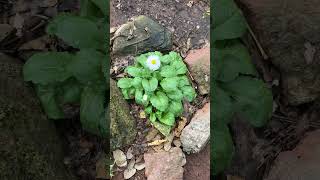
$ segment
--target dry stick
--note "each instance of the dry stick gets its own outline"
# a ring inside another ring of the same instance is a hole
[[[250,34],[254,40],[260,52],[263,57],[264,60],[267,60],[269,58],[262,47],[254,33],[248,23],[247,26]]]

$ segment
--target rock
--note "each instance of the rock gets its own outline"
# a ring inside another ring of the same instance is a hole
[[[113,48],[113,52],[118,55],[126,55],[130,54],[133,55],[137,55],[145,52],[156,51],[166,51],[171,50],[172,47],[171,32],[159,24],[148,17],[144,16],[139,16],[134,18],[132,22],[128,22],[117,29],[114,36]]]
[[[184,167],[185,171],[184,172],[184,180],[210,180],[210,145],[208,144],[201,152],[193,154],[187,155],[186,159],[187,161],[186,165]]]
[[[185,59],[185,61],[188,65],[191,73],[194,79],[198,85],[198,89],[201,95],[204,95],[209,93],[210,89],[210,47],[196,50],[191,50],[190,52]]]
[[[111,79],[110,80],[110,89],[112,96],[110,96],[110,116],[111,120],[110,124],[111,136],[110,142],[111,140],[111,149],[114,150],[114,149],[122,147],[129,144],[133,142],[136,136],[137,131],[136,128],[136,124],[135,120],[132,115],[131,115],[129,110],[129,106],[125,100],[124,99],[122,94],[118,88],[115,81]]]
[[[166,179],[175,180],[182,180],[183,178],[183,171],[184,171],[182,166],[185,164],[185,157],[181,149],[179,148],[174,147],[168,152],[162,151],[164,152],[152,153],[148,153],[144,154],[145,164],[145,176],[146,174],[148,180],[162,180]]]
[[[68,170],[64,165],[63,140],[61,139],[53,121],[48,119],[44,113],[38,98],[34,90],[29,83],[25,82],[22,75],[23,66],[23,62],[18,59],[12,58],[0,52],[0,141],[0,179],[5,180],[18,179],[47,180],[71,180],[76,179]]]
[[[0,42],[6,38],[14,29],[13,27],[8,24],[0,24]]]
[[[181,140],[182,146],[184,151],[188,153],[197,153],[203,149],[206,145],[210,138],[210,103],[207,103],[202,109],[198,110],[194,116],[191,121],[183,130],[181,136]]]
[[[318,180],[320,176],[320,168],[319,164],[320,160],[320,129],[315,131],[307,134],[307,136],[302,141],[295,149],[291,151],[281,152],[275,161],[274,165],[271,169],[270,173],[265,180],[299,180],[301,179],[306,180]]]
[[[285,89],[282,93],[291,105],[299,105],[313,101],[320,96],[320,53],[319,49],[320,43],[320,36],[319,32],[320,26],[320,17],[315,14],[320,11],[320,6],[314,6],[314,4],[319,2],[316,0],[306,0],[302,2],[299,0],[293,0],[289,3],[285,5],[276,0],[263,0],[259,1],[251,0],[239,0],[243,5],[247,7],[246,10],[249,23],[254,30],[262,46],[267,53],[274,65],[278,68],[281,75],[281,86]]]
[[[115,161],[115,164],[119,167],[123,167],[127,166],[127,162],[126,155],[121,150],[117,149],[118,150],[113,151],[113,157]]]

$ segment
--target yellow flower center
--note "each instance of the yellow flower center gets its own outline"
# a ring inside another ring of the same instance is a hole
[[[154,59],[152,59],[151,62],[151,64],[155,65],[156,64],[156,60]]]

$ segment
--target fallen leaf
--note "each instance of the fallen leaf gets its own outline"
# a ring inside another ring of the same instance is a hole
[[[171,149],[171,145],[174,138],[174,134],[172,132],[170,135],[166,137],[167,142],[164,143],[164,149],[165,151],[169,151]]]
[[[132,177],[136,172],[136,169],[134,168],[135,164],[135,159],[133,159],[135,158],[131,159],[126,170],[124,172],[124,179],[128,179]]]
[[[148,132],[148,133],[146,137],[146,141],[148,142],[155,138],[159,131],[157,129],[153,128]]]
[[[145,163],[143,162],[139,163],[136,163],[134,167],[136,169],[139,171],[145,168]]]
[[[124,151],[122,151],[118,149],[118,150],[113,151],[113,157],[117,166],[119,167],[123,167],[127,166],[127,162],[126,155],[122,152]]]
[[[147,118],[146,117],[146,115],[144,111],[141,111],[139,117],[143,119]]]
[[[188,120],[184,117],[181,117],[181,119],[178,123],[178,127],[174,129],[174,134],[176,137],[180,137],[182,131],[186,125],[187,121]]]
[[[133,153],[133,149],[134,148],[130,147],[127,152],[126,155],[127,159],[129,159],[129,160],[133,158],[134,157]]]
[[[150,143],[148,143],[148,146],[157,146],[161,144],[162,144],[168,140],[165,139],[159,139],[161,140],[156,140]]]

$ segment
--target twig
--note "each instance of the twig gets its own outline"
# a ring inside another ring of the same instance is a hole
[[[248,29],[250,34],[254,40],[264,60],[270,59],[269,58],[259,42],[257,38],[249,25],[248,23],[247,25]]]

